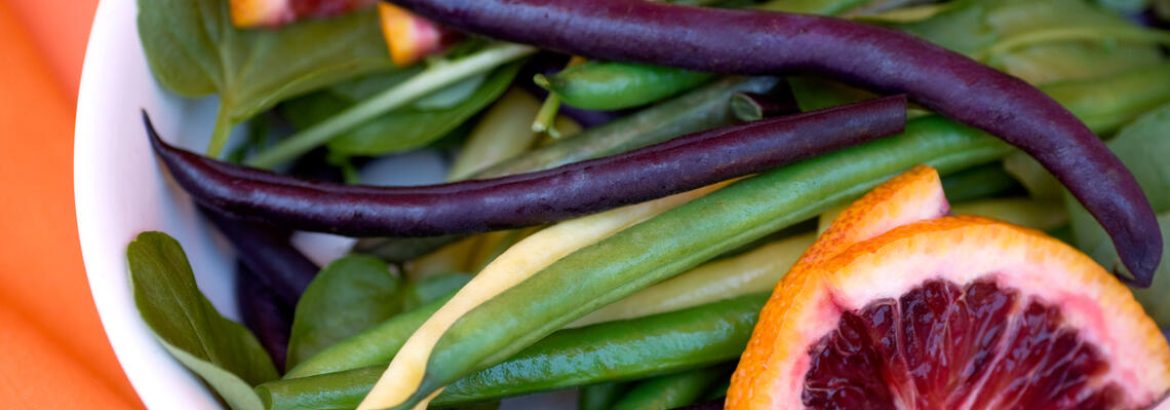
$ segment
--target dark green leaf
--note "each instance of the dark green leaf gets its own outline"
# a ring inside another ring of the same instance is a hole
[[[156,232],[141,233],[128,247],[127,254],[136,305],[143,319],[167,349],[182,363],[202,378],[234,409],[262,409],[261,401],[252,390],[253,386],[279,378],[273,363],[253,334],[244,327],[221,316],[199,290],[186,256],[178,242],[164,233]]]
[[[342,340],[384,321],[400,311],[400,304],[396,302],[401,282],[386,263],[372,256],[360,255],[350,255],[335,261],[322,270],[309,286],[297,305],[291,335],[288,356],[289,368]]]
[[[278,29],[238,29],[231,25],[228,0],[139,0],[139,35],[154,75],[163,86],[181,95],[195,97],[218,93],[221,99],[221,116],[226,116],[226,123],[235,124],[290,97],[363,74],[393,68],[380,33],[378,16],[371,10],[350,13],[340,17],[300,22]]]
[[[1165,162],[1170,156],[1170,135],[1165,133],[1170,127],[1170,104],[1145,115],[1121,131],[1115,139],[1109,142],[1109,146],[1134,174],[1158,214],[1158,222],[1164,237],[1170,234],[1170,163]],[[1108,269],[1121,266],[1109,237],[1096,221],[1072,198],[1066,195],[1066,204],[1069,210],[1075,244]],[[1152,317],[1162,326],[1170,325],[1170,274],[1170,261],[1165,256],[1156,272],[1151,288],[1135,290],[1135,295]],[[1164,243],[1163,253],[1170,256],[1170,240]]]
[[[374,156],[414,149],[428,144],[449,133],[496,99],[505,91],[519,69],[519,64],[512,64],[493,71],[475,91],[457,103],[446,108],[439,108],[410,106],[390,112],[340,135],[329,142],[328,147],[339,155],[354,156]],[[364,95],[374,88],[374,84],[393,84],[392,79],[374,77],[352,82],[335,87],[328,92],[320,92],[292,100],[282,106],[283,113],[296,127],[303,129],[322,121],[341,111],[359,100],[349,98]]]

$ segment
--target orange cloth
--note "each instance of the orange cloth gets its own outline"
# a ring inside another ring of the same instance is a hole
[[[117,362],[100,325],[86,281],[78,241],[72,191],[72,158],[74,112],[82,55],[97,0],[0,0],[0,153],[0,258],[0,402],[2,408],[69,409],[83,408],[114,409],[142,407]]]

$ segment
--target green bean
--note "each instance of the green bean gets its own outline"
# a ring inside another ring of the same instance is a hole
[[[628,380],[702,367],[736,358],[746,346],[760,309],[769,295],[758,293],[673,312],[630,320],[609,322],[577,329],[562,330],[525,349],[506,361],[472,374],[451,384],[430,404],[439,407],[595,383]],[[354,408],[382,373],[380,366],[294,379],[288,379],[262,384],[256,390],[269,409],[320,408]]]
[[[567,68],[549,77],[538,75],[535,81],[569,105],[580,108],[596,110],[613,110],[630,108],[645,105],[689,90],[714,78],[713,74],[668,67],[636,63],[595,61]],[[759,5],[755,7],[770,10],[834,15],[841,13],[870,0],[778,0]]]
[[[1040,201],[1023,198],[1008,198],[1006,199],[991,199],[957,204],[952,207],[952,213],[956,215],[974,215],[997,219],[1017,225],[1043,231],[1049,231],[1067,225],[1069,221],[1069,215],[1058,201]]]
[[[763,10],[813,14],[836,15],[843,13],[861,5],[874,0],[771,0],[756,7]]]
[[[769,242],[745,253],[715,260],[641,290],[634,294],[592,312],[567,326],[576,327],[622,319],[628,319],[681,309],[747,294],[771,291],[783,276],[816,239],[811,233]]]
[[[739,92],[766,93],[781,81],[772,77],[751,78],[726,78],[620,119],[538,148],[475,174],[474,178],[484,178],[545,169],[580,161],[619,153],[671,139],[681,135],[731,124],[736,121],[729,108],[731,96]],[[417,238],[370,238],[359,240],[354,249],[358,252],[375,255],[391,262],[401,262],[421,256],[447,244],[453,243],[465,237],[460,234],[437,237]]]
[[[763,93],[773,88],[781,80],[771,77],[737,78],[723,79],[620,119],[539,148],[477,174],[479,178],[491,177],[546,169],[574,162],[611,155],[660,142],[685,134],[709,129],[730,124],[735,120],[729,109],[730,97],[737,92],[748,92]]]
[[[726,397],[730,382],[730,375],[720,381],[710,389],[705,394],[700,401],[705,402],[720,399]]]
[[[678,94],[715,78],[713,74],[645,64],[614,62],[590,61],[582,64],[566,68],[558,73],[549,77],[538,75],[535,79],[537,84],[558,96],[566,104],[580,108],[596,110],[616,110],[644,105]]]
[[[985,134],[938,117],[927,117],[908,122],[905,134],[800,162],[731,184],[725,188],[668,211],[567,256],[464,314],[441,336],[429,355],[421,384],[399,408],[413,406],[435,390],[462,377],[471,370],[496,364],[581,316],[643,288],[680,273],[722,253],[854,199],[894,175],[920,163],[927,163],[945,173],[992,161],[1011,151],[1008,146]]]
[[[503,97],[484,113],[482,119],[477,123],[451,168],[448,179],[452,181],[461,180],[480,170],[524,152],[536,142],[536,136],[530,129],[529,123],[540,108],[540,103],[529,94],[520,90],[514,89],[505,93]]]
[[[690,370],[682,372],[658,376],[640,382],[614,406],[612,410],[667,410],[691,404],[703,396],[704,392],[722,377],[726,377],[730,372],[724,366],[717,366]]]
[[[1009,192],[1023,192],[1022,187],[1003,167],[1002,163],[993,163],[962,171],[942,178],[943,187],[949,201],[953,203],[961,202],[1003,194]]]
[[[388,363],[414,331],[453,296],[455,291],[414,309],[395,316],[376,326],[335,344],[306,359],[285,374],[285,378],[297,378]]]
[[[616,382],[607,382],[579,387],[578,402],[577,410],[609,410],[613,404],[617,402],[630,386],[626,383]]]
[[[1045,85],[1040,88],[1055,99],[1059,101],[1098,134],[1109,134],[1146,112],[1161,105],[1170,100],[1170,62],[1132,70],[1101,79],[1077,80]]]

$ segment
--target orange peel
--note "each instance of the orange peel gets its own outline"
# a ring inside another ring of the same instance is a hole
[[[727,409],[853,408],[860,402],[868,408],[934,409],[1057,408],[1147,408],[1170,392],[1170,349],[1158,328],[1120,282],[1083,253],[1043,233],[983,218],[943,216],[945,200],[934,195],[942,191],[933,172],[919,167],[875,190],[845,210],[778,285],[764,309],[728,391]]]

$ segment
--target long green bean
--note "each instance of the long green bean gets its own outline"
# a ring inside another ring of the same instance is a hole
[[[768,297],[767,293],[758,293],[678,311],[630,320],[609,322],[588,327],[557,332],[503,362],[470,375],[450,385],[430,404],[440,407],[581,385],[634,379],[707,366],[737,357],[746,345],[761,307]],[[256,390],[270,409],[337,408],[354,408],[378,378],[382,368],[373,367],[303,378],[282,380],[261,385]]]
[[[409,399],[395,408],[409,408],[439,388],[473,371],[499,362],[581,316],[654,283],[677,274],[715,256],[851,200],[899,172],[921,163],[929,163],[944,173],[996,160],[1010,151],[1009,147],[985,134],[938,117],[927,117],[910,122],[902,135],[829,154],[743,180],[618,233],[601,242],[568,255],[529,278],[469,311],[444,333],[428,356],[424,377]]]
[[[691,404],[702,397],[704,392],[721,378],[729,376],[730,370],[721,365],[713,368],[702,368],[654,377],[640,382],[614,405],[613,410],[665,410],[685,406]]]

